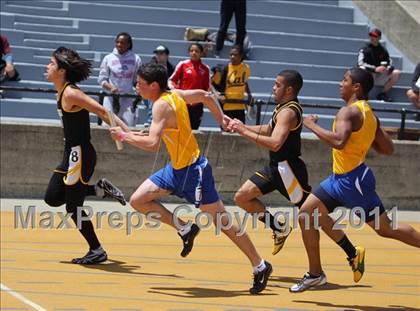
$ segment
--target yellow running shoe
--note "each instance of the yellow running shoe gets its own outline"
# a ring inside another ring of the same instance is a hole
[[[274,243],[272,253],[274,255],[276,255],[283,247],[287,238],[291,232],[292,230],[292,228],[290,227],[284,232],[273,231],[273,233],[272,237],[274,241]]]
[[[347,258],[352,269],[354,277],[354,282],[359,282],[362,277],[364,273],[364,270],[365,248],[361,246],[356,246],[356,256],[353,258]]]

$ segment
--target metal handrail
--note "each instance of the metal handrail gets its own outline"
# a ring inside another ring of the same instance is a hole
[[[373,111],[391,113],[399,113],[401,116],[400,129],[398,135],[398,139],[400,140],[404,138],[405,126],[406,118],[407,114],[414,114],[419,113],[419,111],[403,108],[399,109],[391,108],[372,108]],[[326,109],[340,109],[344,106],[329,104],[321,104],[299,103],[303,107],[317,108]],[[254,103],[257,105],[257,110],[256,125],[261,125],[261,115],[262,105],[271,105],[275,106],[277,104],[274,102],[266,102],[262,100],[258,100]]]
[[[85,94],[93,96],[98,96],[99,100],[98,101],[102,106],[105,96],[109,96],[118,99],[122,97],[123,98],[133,98],[138,100],[138,102],[142,100],[142,99],[139,95],[124,93],[119,94],[119,93],[116,94],[108,93],[104,91],[94,92],[96,91],[83,91]],[[39,88],[20,87],[12,86],[4,86],[0,85],[0,91],[17,91],[24,92],[47,93],[57,93],[57,91],[53,89]],[[97,124],[100,125],[102,124],[102,119],[98,118],[97,120]]]
[[[398,113],[401,115],[400,130],[399,129],[398,140],[403,139],[406,126],[405,126],[407,114],[415,114],[420,112],[412,109],[400,108],[402,109],[388,108],[372,108],[373,111],[391,113]],[[138,99],[140,102],[141,98],[139,95],[123,93],[121,94],[113,94],[107,93],[103,91],[98,92],[92,91],[83,91],[85,94],[99,97],[99,103],[103,106],[103,101],[105,96],[111,96],[115,98],[125,97],[130,98]],[[50,93],[57,93],[57,91],[53,89],[39,88],[19,87],[13,86],[6,86],[0,85],[0,91],[14,91],[27,92]],[[261,100],[257,100],[254,102],[257,107],[256,120],[256,125],[261,125],[261,114],[263,105],[269,105],[274,106],[277,104],[274,102],[268,102]],[[339,109],[343,107],[339,105],[327,104],[319,104],[301,103],[301,107],[305,107],[327,109]],[[98,124],[100,125],[103,121],[98,117]],[[247,103],[247,101],[238,100],[238,102],[244,102]],[[228,102],[237,102],[236,100],[231,100]]]

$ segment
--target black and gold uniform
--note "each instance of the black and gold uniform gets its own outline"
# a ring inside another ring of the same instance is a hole
[[[73,221],[78,225],[77,218],[77,207],[82,207],[86,196],[89,195],[96,195],[95,186],[86,184],[93,174],[96,161],[96,153],[94,148],[90,142],[90,127],[89,112],[81,107],[79,111],[69,112],[63,109],[63,94],[67,87],[78,88],[74,84],[66,83],[62,91],[57,95],[57,109],[62,122],[64,134],[64,149],[62,161],[54,171],[53,175],[50,180],[45,196],[45,201],[48,205],[56,207],[66,203],[66,211],[72,214]],[[87,241],[91,250],[101,246],[94,231],[91,221],[82,221],[79,230]],[[83,210],[82,216],[86,216]]]
[[[80,181],[86,185],[93,173],[96,162],[96,152],[90,141],[90,124],[89,113],[86,109],[81,109],[75,112],[69,112],[64,109],[62,103],[64,90],[68,87],[77,88],[74,84],[67,83],[64,87],[62,91],[58,96],[57,107],[58,113],[61,119],[63,127],[65,145],[64,150],[62,163],[57,167],[55,171],[66,175],[64,179],[65,184],[72,185]]]
[[[297,206],[301,206],[311,191],[311,187],[308,183],[308,175],[305,163],[301,159],[301,134],[303,123],[302,108],[297,99],[275,106],[270,122],[271,129],[275,129],[277,114],[283,109],[289,108],[295,112],[298,122],[296,127],[290,130],[288,137],[282,146],[278,151],[270,151],[270,157],[269,164],[261,170],[256,172],[250,179],[261,191],[264,194],[270,193],[276,189],[292,203]]]

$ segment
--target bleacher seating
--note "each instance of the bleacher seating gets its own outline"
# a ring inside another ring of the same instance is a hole
[[[171,52],[170,61],[175,64],[180,60],[187,58],[187,43],[182,39],[186,27],[207,27],[211,32],[216,31],[219,23],[219,1],[114,1],[73,1],[7,0],[1,2],[1,32],[7,35],[12,45],[15,61],[22,78],[21,82],[8,84],[31,87],[53,87],[45,79],[43,75],[53,49],[61,45],[77,49],[83,56],[93,60],[95,69],[92,76],[80,86],[86,90],[100,91],[97,81],[98,68],[103,57],[112,50],[116,33],[126,31],[133,35],[134,51],[146,62],[151,58],[153,49],[161,43],[169,47]],[[248,1],[247,30],[254,45],[248,62],[252,71],[250,86],[255,96],[264,100],[269,99],[275,75],[283,69],[295,69],[302,73],[305,80],[300,99],[304,103],[331,104],[342,105],[339,95],[339,83],[346,69],[356,64],[358,51],[367,39],[368,26],[353,23],[353,9],[338,6],[338,0],[306,1]],[[8,93],[7,98],[1,99],[1,116],[47,119],[57,119],[54,94],[37,93]],[[401,79],[391,94],[396,102],[388,103],[372,100],[371,106],[381,108],[411,108],[404,93],[410,84],[411,72],[403,72]],[[324,126],[329,126],[337,110],[306,108],[305,113],[318,113]],[[385,126],[400,127],[400,114],[378,113]],[[221,59],[205,58],[204,62],[210,66],[227,62],[228,47],[224,48]],[[403,60],[401,55],[392,55],[395,67],[401,69]],[[420,123],[409,117],[405,127],[420,128]],[[206,113],[202,126],[216,126],[211,117]],[[267,120],[273,107],[263,107],[263,117]],[[141,110],[139,123],[145,121],[145,114]],[[231,25],[234,32],[234,20]]]

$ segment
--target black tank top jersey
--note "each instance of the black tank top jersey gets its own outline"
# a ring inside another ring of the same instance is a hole
[[[296,158],[301,155],[301,135],[303,120],[302,114],[303,110],[299,103],[297,99],[295,99],[290,101],[276,106],[273,112],[272,117],[270,121],[270,125],[273,130],[275,128],[277,115],[282,109],[289,108],[295,111],[298,122],[296,127],[290,131],[288,137],[280,149],[275,152],[270,150],[270,163],[275,165],[279,162],[283,161],[287,159]]]
[[[90,125],[89,112],[85,109],[75,112],[66,112],[62,107],[62,99],[64,92],[67,87],[78,88],[75,84],[67,83],[64,87],[62,91],[59,95],[57,103],[57,107],[58,113],[62,121],[63,128],[64,134],[65,145],[68,147],[76,146],[80,145],[84,145],[90,142]]]

